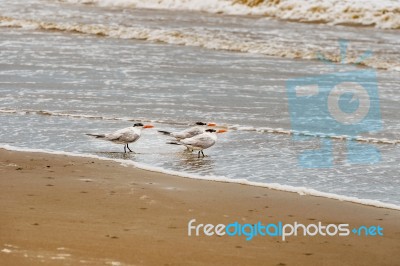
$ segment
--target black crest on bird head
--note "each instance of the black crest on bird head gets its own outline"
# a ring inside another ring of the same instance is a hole
[[[135,127],[140,127],[145,126],[141,123],[136,123],[132,126]]]
[[[205,130],[205,132],[216,132],[216,130],[214,129],[209,129]]]
[[[205,123],[201,122],[197,122],[194,124],[199,125],[208,125]]]

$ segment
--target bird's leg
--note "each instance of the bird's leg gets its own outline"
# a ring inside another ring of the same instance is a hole
[[[202,151],[199,151],[198,154],[198,158],[200,158],[200,152]]]
[[[205,156],[203,152],[203,150],[201,150],[201,152],[203,156],[204,158]]]
[[[126,146],[130,152],[133,152],[129,147],[127,143]]]
[[[124,153],[126,153],[126,145],[124,145]]]

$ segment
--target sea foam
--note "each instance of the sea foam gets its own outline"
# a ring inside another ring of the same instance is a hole
[[[15,27],[22,28],[26,30],[41,30],[67,32],[109,37],[123,39],[143,40],[155,42],[204,48],[214,50],[259,54],[268,56],[272,56],[295,59],[304,59],[313,60],[317,59],[323,47],[307,45],[288,45],[284,41],[277,39],[270,39],[267,41],[260,41],[250,42],[234,33],[222,33],[205,28],[197,31],[189,28],[167,29],[157,29],[144,27],[139,25],[133,26],[94,24],[87,24],[68,22],[62,22],[35,20],[29,20],[0,16],[0,27]],[[349,53],[346,58],[346,64],[352,64],[363,65],[371,68],[398,71],[400,70],[400,63],[395,59],[382,56],[376,56],[364,60],[360,63],[358,54]],[[323,52],[324,56],[324,60],[337,63],[341,62],[340,54],[327,50]]]
[[[222,123],[218,123],[219,127],[225,128],[234,131],[246,131],[269,134],[276,134],[291,135],[324,138],[346,141],[348,140],[366,143],[384,144],[395,145],[400,144],[400,139],[377,138],[369,137],[327,134],[315,132],[303,131],[299,131],[281,128],[259,127],[248,126],[235,124],[236,125],[231,125]],[[142,118],[125,117],[105,116],[75,113],[70,113],[53,111],[28,109],[4,109],[0,108],[0,114],[29,115],[54,116],[59,117],[67,117],[73,119],[75,118],[80,119],[90,119],[111,121],[142,122],[149,122],[162,124],[191,126],[191,122],[186,122],[170,120],[162,120]]]
[[[64,0],[64,2],[87,4],[94,4],[105,7],[141,8],[200,11],[214,13],[220,13],[232,15],[258,15],[293,21],[326,23],[335,24],[344,24],[374,26],[378,28],[391,29],[400,29],[400,5],[399,1],[393,0],[382,0],[378,1],[370,0],[343,0],[339,1],[333,0],[145,0]]]

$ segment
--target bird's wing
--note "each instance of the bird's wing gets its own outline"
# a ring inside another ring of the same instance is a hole
[[[213,139],[209,136],[202,134],[198,135],[197,135],[191,138],[184,139],[180,141],[182,144],[187,145],[204,148],[207,148],[211,146],[215,143],[215,140]]]
[[[125,129],[121,129],[114,132],[113,133],[105,134],[105,138],[108,140],[112,141],[119,140],[123,135],[128,134],[131,130],[131,128],[123,128]]]
[[[191,135],[191,137],[204,133],[204,130],[206,129],[199,127],[195,126],[197,127],[192,127],[188,129],[185,130],[186,133],[190,135]]]
[[[117,140],[121,137],[122,133],[119,133],[115,132],[113,133],[105,134],[105,139],[112,141]]]
[[[133,142],[137,141],[140,137],[140,133],[139,135],[138,133],[133,131],[128,131],[130,132],[126,132],[121,135],[118,139],[119,141],[126,142]]]
[[[173,133],[169,134],[177,139],[184,139],[192,136],[190,136],[190,135],[183,131],[179,132],[171,132]]]
[[[204,133],[204,129],[197,127],[192,127],[185,130],[178,132],[171,133],[171,137],[172,136],[178,139],[184,139],[193,137],[200,134]]]

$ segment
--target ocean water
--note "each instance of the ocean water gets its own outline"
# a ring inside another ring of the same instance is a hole
[[[249,1],[238,4],[223,0],[213,1],[47,1],[33,0],[16,2],[0,0],[0,146],[8,149],[37,150],[107,158],[149,169],[191,177],[251,184],[359,202],[372,205],[400,208],[400,151],[399,76],[400,66],[399,3],[388,0],[379,3],[344,0],[341,6],[332,6],[333,1],[308,1],[309,9],[300,8],[294,1],[264,1],[256,6]],[[379,99],[384,129],[377,133],[361,134],[357,142],[368,143],[380,151],[381,161],[374,164],[349,164],[347,156],[346,140],[341,136],[323,137],[311,128],[306,132],[296,132],[291,127],[285,83],[289,79],[300,77],[367,69],[376,70],[378,78]],[[217,144],[204,152],[209,156],[197,159],[197,154],[185,152],[184,148],[166,144],[169,139],[155,130],[180,130],[197,121],[215,122],[229,131],[220,135]],[[143,131],[142,139],[130,146],[138,153],[123,155],[123,146],[89,138],[84,133],[107,132],[132,125],[135,121],[151,123],[157,128]],[[324,139],[332,140],[334,166],[330,168],[306,169],[299,164],[298,157],[301,152],[318,148]],[[340,39],[347,39],[349,44],[346,60],[341,60],[339,46]],[[358,66],[353,65],[367,50],[373,54]],[[293,140],[293,134],[303,134],[304,141]],[[321,54],[329,63],[315,59]],[[337,14],[342,11],[343,18],[339,21]],[[308,12],[314,12],[315,20]],[[287,12],[292,4],[291,15]]]

